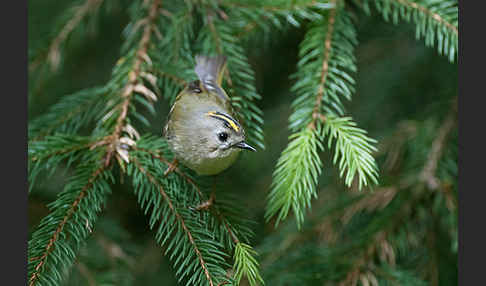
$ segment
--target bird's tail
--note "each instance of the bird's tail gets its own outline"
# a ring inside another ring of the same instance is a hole
[[[205,85],[212,85],[217,84],[217,86],[221,86],[223,76],[226,66],[226,57],[222,55],[219,55],[212,57],[197,55],[195,59],[196,61],[195,71],[200,81]]]

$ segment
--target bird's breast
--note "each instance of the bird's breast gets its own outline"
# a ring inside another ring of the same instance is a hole
[[[199,156],[198,159],[192,160],[188,162],[184,164],[198,173],[198,175],[214,175],[219,173],[225,170],[233,164],[237,158],[239,154],[240,150],[236,149],[232,149],[232,151],[226,156],[210,157],[212,156]]]

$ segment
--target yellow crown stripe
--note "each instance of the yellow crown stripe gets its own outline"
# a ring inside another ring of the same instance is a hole
[[[237,132],[239,132],[240,128],[238,123],[236,122],[231,118],[221,113],[217,112],[208,112],[207,115],[213,117],[219,118],[223,120],[229,124],[231,128]]]

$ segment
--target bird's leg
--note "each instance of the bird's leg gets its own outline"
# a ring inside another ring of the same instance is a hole
[[[201,210],[205,210],[209,209],[212,205],[215,199],[215,193],[216,192],[212,191],[209,199],[201,203],[197,206],[193,208],[194,210],[199,211]]]
[[[169,167],[167,169],[164,173],[164,177],[168,175],[168,174],[172,172],[176,169],[178,164],[178,161],[175,157],[173,161],[171,162],[173,163],[168,163]]]

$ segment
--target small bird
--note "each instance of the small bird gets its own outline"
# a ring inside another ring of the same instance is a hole
[[[179,161],[200,175],[216,175],[231,166],[237,158],[242,149],[257,151],[245,141],[245,132],[242,126],[235,118],[229,97],[221,87],[223,75],[226,65],[226,57],[221,55],[211,57],[199,55],[195,58],[196,63],[195,70],[198,80],[189,83],[177,97],[169,112],[168,119],[163,132],[176,158],[175,162]]]

